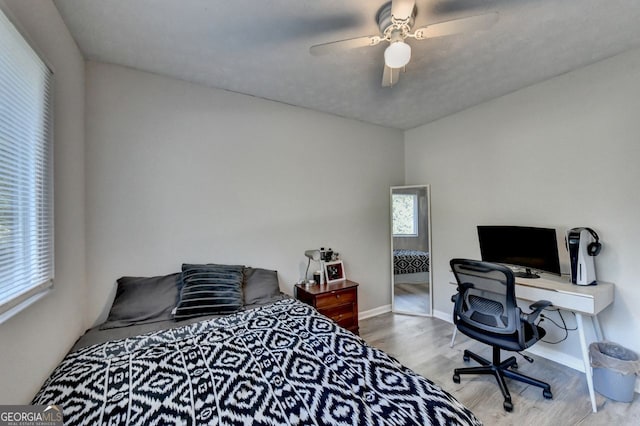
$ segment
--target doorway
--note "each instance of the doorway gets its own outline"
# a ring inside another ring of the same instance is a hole
[[[430,185],[415,185],[413,186],[395,186],[390,188],[391,234],[391,271],[392,311],[396,313],[425,316],[432,316],[432,283],[431,260]]]

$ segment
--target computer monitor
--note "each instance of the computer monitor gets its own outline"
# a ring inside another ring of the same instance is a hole
[[[525,272],[514,272],[515,276],[526,278],[540,278],[531,270],[543,271],[559,275],[561,274],[556,234],[556,229],[516,226],[477,226],[482,261],[525,267]]]

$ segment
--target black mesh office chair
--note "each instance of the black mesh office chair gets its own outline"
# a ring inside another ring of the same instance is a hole
[[[503,407],[507,411],[512,411],[513,407],[510,394],[505,382],[506,377],[543,388],[543,397],[551,400],[552,396],[549,384],[514,371],[517,367],[515,355],[501,362],[500,349],[519,352],[531,346],[545,336],[545,330],[533,323],[543,309],[551,305],[549,301],[539,301],[529,306],[533,311],[528,314],[523,313],[516,303],[514,274],[510,269],[501,265],[485,262],[463,259],[451,259],[450,264],[458,284],[458,292],[455,296],[455,301],[453,317],[458,330],[470,337],[493,347],[493,358],[491,362],[468,350],[464,350],[464,361],[474,360],[481,364],[481,367],[459,368],[454,370],[453,381],[460,384],[460,374],[493,374],[496,379],[504,397]],[[529,362],[533,362],[531,358],[525,357]]]

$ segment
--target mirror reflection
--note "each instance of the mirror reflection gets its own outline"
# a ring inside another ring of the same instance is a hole
[[[414,186],[392,187],[391,194],[392,290],[392,312],[419,315],[431,315],[431,297],[430,244],[430,222],[429,185]]]

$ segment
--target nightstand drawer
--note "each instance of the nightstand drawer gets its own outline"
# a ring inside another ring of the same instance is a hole
[[[334,291],[329,293],[318,295],[316,298],[316,308],[319,310],[325,308],[333,307],[337,305],[350,304],[356,301],[356,292],[355,288],[341,291]]]
[[[354,314],[354,308],[352,304],[347,304],[334,307],[322,309],[317,309],[320,313],[330,318],[344,327],[344,325],[340,323],[348,320],[349,324],[353,322]]]
[[[351,316],[348,318],[344,318],[339,320],[335,320],[338,326],[347,329],[351,331],[355,334],[358,334],[358,328],[356,324],[355,317]]]

